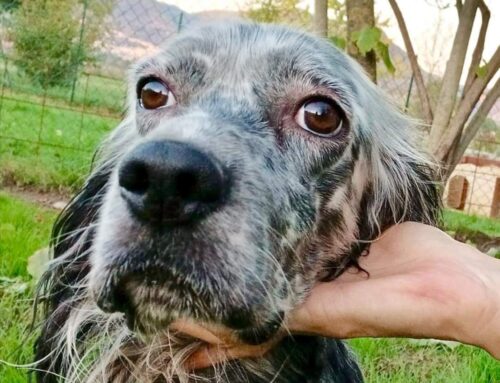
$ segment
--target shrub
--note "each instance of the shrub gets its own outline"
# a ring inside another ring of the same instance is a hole
[[[21,5],[14,13],[13,21],[10,30],[10,35],[14,44],[16,66],[32,80],[44,87],[69,85],[75,76],[79,66],[94,59],[95,43],[103,31],[103,19],[111,8],[112,1],[78,0],[23,0]]]

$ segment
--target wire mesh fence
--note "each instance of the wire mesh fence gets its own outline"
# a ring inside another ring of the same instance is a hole
[[[99,141],[119,122],[124,110],[127,91],[125,81],[130,64],[140,58],[154,53],[161,44],[179,32],[191,28],[201,22],[252,16],[252,12],[238,13],[220,11],[193,13],[170,4],[153,0],[31,0],[27,9],[22,1],[5,1],[0,3],[0,183],[22,186],[34,185],[39,189],[73,189],[79,185],[88,170],[92,155]],[[500,108],[498,102],[491,112],[481,132],[452,176],[465,177],[467,186],[455,193],[449,184],[445,191],[445,199],[451,206],[469,213],[495,216],[499,215],[498,201],[500,168]],[[391,74],[381,65],[378,76],[378,82],[401,108],[418,117],[419,113],[419,102],[412,83],[411,73],[405,51],[391,44],[390,51],[397,73]],[[282,15],[285,22],[311,30],[312,18],[308,9]],[[345,16],[339,13],[334,16],[340,20]],[[339,22],[332,24],[332,28],[339,28]],[[436,78],[429,77],[428,82],[435,82]]]

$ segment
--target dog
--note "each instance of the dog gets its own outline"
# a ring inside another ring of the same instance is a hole
[[[179,318],[223,326],[243,343],[258,344],[271,340],[282,330],[288,314],[305,299],[316,282],[335,278],[369,251],[369,245],[386,227],[408,220],[434,224],[439,217],[440,199],[432,162],[415,146],[416,123],[400,114],[352,60],[326,40],[282,26],[235,22],[201,26],[185,31],[166,43],[159,53],[138,63],[131,73],[127,115],[100,148],[97,163],[84,186],[59,217],[53,231],[54,258],[42,282],[39,295],[44,304],[44,324],[36,344],[37,382],[54,382],[360,382],[364,379],[351,352],[342,341],[310,336],[287,336],[262,357],[231,361],[194,372],[184,369],[184,362],[202,343],[168,327]]]

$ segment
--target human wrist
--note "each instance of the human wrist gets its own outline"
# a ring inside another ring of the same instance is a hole
[[[479,330],[476,327],[475,331],[478,331],[478,338],[476,345],[485,349],[495,357],[495,358],[500,359],[500,297],[499,293],[500,289],[500,261],[491,259],[495,263],[494,267],[489,268],[486,272],[488,277],[487,282],[488,298],[485,302],[482,308],[482,323],[477,325],[477,326],[481,326]]]
[[[468,270],[473,277],[477,282],[477,291],[471,294],[463,294],[464,297],[463,306],[461,310],[462,315],[457,315],[455,321],[457,331],[456,334],[456,339],[462,342],[480,347],[486,350],[496,358],[500,360],[500,293],[500,261],[492,257],[486,255],[468,245],[460,244],[460,255],[464,257],[468,257]],[[464,285],[464,290],[468,287]]]

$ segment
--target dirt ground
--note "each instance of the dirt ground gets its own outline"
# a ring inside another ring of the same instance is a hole
[[[70,199],[69,195],[64,195],[53,192],[47,193],[41,192],[33,188],[22,188],[2,185],[0,190],[4,191],[21,199],[41,205],[45,207],[57,210],[62,210],[66,206]]]

